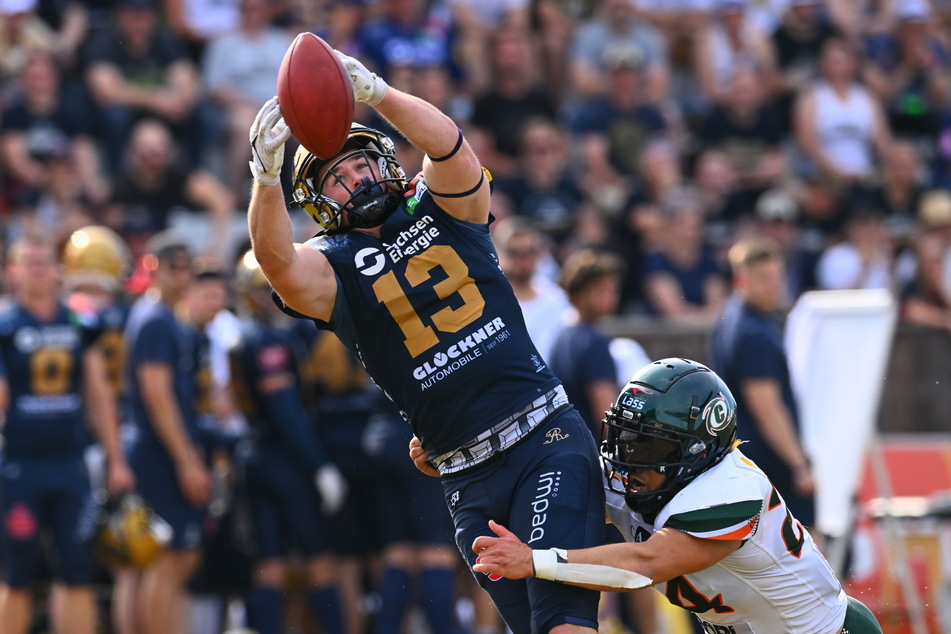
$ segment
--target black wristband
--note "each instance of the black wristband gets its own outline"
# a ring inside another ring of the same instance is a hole
[[[428,190],[431,195],[444,198],[460,198],[468,196],[477,192],[482,185],[485,178],[485,172],[482,171],[480,179],[474,187],[464,192],[452,194],[446,194],[433,191],[431,188]]]
[[[447,160],[451,158],[458,152],[461,147],[463,140],[463,134],[461,130],[457,128],[458,132],[458,138],[456,143],[453,149],[449,153],[444,156],[438,158],[430,157],[431,162],[442,162]]]

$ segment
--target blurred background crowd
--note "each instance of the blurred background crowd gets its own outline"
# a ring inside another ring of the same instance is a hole
[[[230,264],[246,235],[242,219],[249,189],[247,129],[261,103],[271,96],[284,51],[297,32],[308,30],[364,61],[390,83],[434,102],[456,119],[495,178],[494,216],[523,216],[545,235],[543,270],[553,278],[570,253],[586,246],[615,252],[625,264],[619,313],[712,323],[729,289],[725,251],[739,237],[764,234],[779,243],[789,258],[789,297],[814,288],[888,288],[900,297],[923,300],[905,312],[909,318],[951,328],[947,249],[951,224],[951,146],[949,4],[940,0],[531,0],[391,0],[328,2],[313,0],[1,0],[0,7],[0,163],[3,236],[5,242],[34,228],[62,239],[78,226],[99,222],[119,232],[138,258],[149,235],[168,226],[184,227],[199,250]],[[406,172],[413,174],[422,159],[408,147],[399,148]],[[386,129],[386,124],[358,105],[357,120]]]
[[[390,83],[434,102],[456,119],[495,178],[494,216],[523,216],[545,235],[543,269],[553,277],[571,252],[588,246],[617,253],[626,265],[619,313],[712,324],[729,289],[725,251],[739,237],[764,234],[779,243],[789,257],[789,298],[809,289],[884,288],[924,304],[905,311],[909,318],[951,328],[947,248],[951,223],[951,117],[949,113],[949,4],[940,0],[493,0],[390,0],[327,2],[308,0],[1,0],[0,5],[0,218],[5,242],[34,228],[62,239],[78,226],[95,223],[117,230],[138,258],[149,235],[170,225],[185,228],[198,250],[230,264],[246,236],[242,220],[249,190],[247,129],[261,103],[274,94],[276,74],[287,46],[297,32],[311,30],[374,69]],[[401,146],[400,159],[412,175],[422,158]],[[358,104],[357,121],[388,128]]]
[[[727,252],[740,240],[765,238],[778,248],[786,264],[780,308],[811,289],[888,289],[900,303],[902,320],[951,331],[951,1],[936,0],[0,0],[0,243],[5,248],[21,237],[38,234],[61,245],[81,226],[104,225],[119,235],[131,257],[123,291],[132,297],[145,291],[157,268],[146,247],[153,235],[171,227],[185,238],[198,264],[188,264],[217,315],[238,312],[231,277],[248,245],[244,214],[250,189],[248,129],[260,106],[273,95],[283,53],[298,32],[312,30],[338,49],[360,59],[392,84],[438,105],[455,119],[492,175],[494,228],[502,268],[511,279],[539,348],[566,383],[585,384],[585,377],[568,377],[580,358],[555,352],[561,321],[552,317],[573,308],[580,322],[595,325],[605,317],[634,317],[714,327],[734,287]],[[369,425],[394,416],[363,404],[358,423],[322,431],[349,482],[354,519],[341,525],[349,632],[379,626],[378,574],[366,562],[380,560],[392,537],[378,526],[380,496],[413,507],[399,462],[405,447],[405,424]],[[230,533],[226,486],[210,498],[220,503],[207,537],[228,533],[221,543],[211,539],[195,591],[227,596],[252,583],[249,554]],[[324,400],[325,421],[340,417],[369,385],[346,353],[326,343],[313,346],[311,392]],[[594,425],[633,369],[646,359],[635,343],[612,347],[618,376],[591,381],[572,398]],[[489,633],[500,626],[473,591],[458,594],[471,597],[453,618]],[[418,172],[423,157],[392,132],[399,158],[408,175]],[[445,569],[445,552],[428,558],[413,550],[390,551],[391,562],[424,561]],[[388,124],[359,103],[355,120],[389,132]],[[383,472],[360,467],[373,448],[388,455]],[[242,426],[229,427],[237,410],[220,407],[216,425],[240,435]],[[195,632],[217,632],[229,618],[217,605],[210,625]],[[316,231],[310,220],[295,210],[301,240]],[[285,161],[284,186],[291,185],[291,161]],[[315,624],[303,616],[295,621],[304,631]],[[599,294],[597,282],[606,277],[610,288]]]

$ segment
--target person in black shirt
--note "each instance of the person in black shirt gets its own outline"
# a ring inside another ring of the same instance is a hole
[[[803,89],[818,77],[819,59],[823,44],[830,38],[841,34],[835,26],[826,17],[823,7],[824,0],[792,0],[780,24],[771,37],[775,53],[779,78],[777,106],[786,126],[788,126],[795,94]]]
[[[784,127],[778,111],[766,102],[763,90],[764,74],[751,68],[737,70],[733,75],[730,89],[723,103],[714,106],[699,133],[698,137],[704,147],[719,149],[726,155],[738,178],[737,187],[742,190],[757,193],[779,184],[786,176],[787,165],[781,145],[788,134],[788,127]]]
[[[474,97],[471,123],[490,138],[492,150],[485,158],[487,165],[497,178],[515,172],[520,137],[526,121],[538,117],[555,119],[556,111],[551,97],[532,77],[532,56],[531,45],[525,33],[511,29],[503,29],[495,32],[490,41],[490,85]]]

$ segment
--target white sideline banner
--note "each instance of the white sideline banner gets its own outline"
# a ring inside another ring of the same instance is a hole
[[[804,448],[812,461],[817,484],[816,509],[816,525],[823,533],[835,537],[846,535],[850,529],[853,501],[858,489],[865,452],[874,431],[894,330],[897,308],[891,294],[884,290],[849,290],[845,291],[811,291],[801,295],[787,318],[784,341],[794,393],[797,403]]]

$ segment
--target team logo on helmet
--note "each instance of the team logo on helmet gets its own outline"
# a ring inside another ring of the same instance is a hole
[[[727,427],[732,420],[735,414],[733,410],[725,398],[722,393],[708,402],[703,411],[701,417],[705,424],[707,430],[711,435],[716,436]]]

